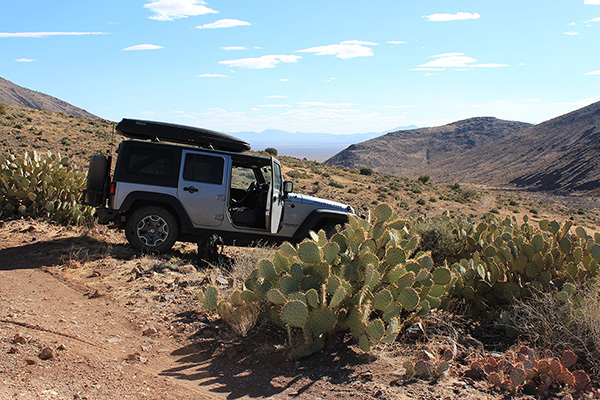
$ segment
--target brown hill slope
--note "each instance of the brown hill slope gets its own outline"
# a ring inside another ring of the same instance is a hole
[[[329,159],[326,163],[355,168],[368,167],[378,172],[400,176],[413,177],[432,173],[439,162],[456,156],[467,150],[477,148],[496,141],[533,126],[527,123],[501,120],[490,117],[480,117],[459,121],[443,126],[393,132],[365,142],[351,146]]]
[[[600,191],[600,102],[594,104],[555,118],[493,143],[466,152],[452,159],[442,160],[434,175],[444,181],[458,181],[501,186],[515,185],[522,188],[534,190],[567,192],[576,191]]]
[[[91,155],[104,153],[111,149],[115,150],[122,137],[114,134],[114,123],[100,119],[90,119],[68,115],[62,112],[52,112],[13,105],[2,105],[0,109],[0,155],[10,153],[20,155],[26,151],[30,152],[34,150],[41,154],[45,154],[49,151],[69,157],[74,163],[83,168],[87,168]]]
[[[35,109],[41,109],[54,112],[62,112],[69,115],[78,116],[93,119],[98,117],[80,108],[74,106],[64,101],[49,95],[24,88],[0,77],[0,103],[23,106]]]

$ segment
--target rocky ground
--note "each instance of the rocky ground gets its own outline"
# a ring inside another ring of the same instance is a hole
[[[199,288],[209,282],[225,288],[234,284],[244,262],[251,268],[253,261],[269,252],[268,248],[246,250],[233,247],[225,248],[225,254],[238,262],[236,271],[215,268],[201,269],[196,266],[194,246],[180,244],[166,257],[139,256],[128,247],[121,232],[101,227],[90,229],[65,227],[38,221],[20,219],[0,222],[0,399],[237,399],[241,398],[304,399],[493,399],[516,398],[492,389],[487,383],[463,376],[468,360],[481,352],[484,345],[497,351],[506,350],[492,327],[475,326],[456,316],[434,316],[423,324],[403,343],[365,355],[341,339],[328,345],[326,351],[299,362],[286,359],[285,335],[267,326],[261,326],[242,339],[236,336],[229,327],[213,316],[203,312],[196,299]],[[412,379],[406,376],[402,363],[426,349],[434,353],[447,346],[457,346],[456,360],[448,375],[435,380]],[[557,393],[554,397],[563,398],[564,393]]]

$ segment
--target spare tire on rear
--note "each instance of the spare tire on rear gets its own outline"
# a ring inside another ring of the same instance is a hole
[[[84,197],[82,203],[91,206],[98,206],[103,205],[107,195],[109,172],[110,163],[108,158],[103,155],[93,155],[90,161],[88,172],[86,188],[84,192]]]

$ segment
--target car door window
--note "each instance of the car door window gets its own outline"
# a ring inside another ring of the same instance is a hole
[[[223,181],[224,159],[220,157],[216,157],[200,154],[188,153],[185,158],[185,164],[183,174],[183,179],[187,181],[192,181],[220,185]]]

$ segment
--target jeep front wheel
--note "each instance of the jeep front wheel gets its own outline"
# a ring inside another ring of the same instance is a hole
[[[178,231],[179,227],[177,221],[171,212],[162,207],[156,206],[150,206],[138,209],[128,218],[125,229],[127,239],[134,248],[143,252],[158,253],[163,253],[169,250],[174,244],[177,239]]]

